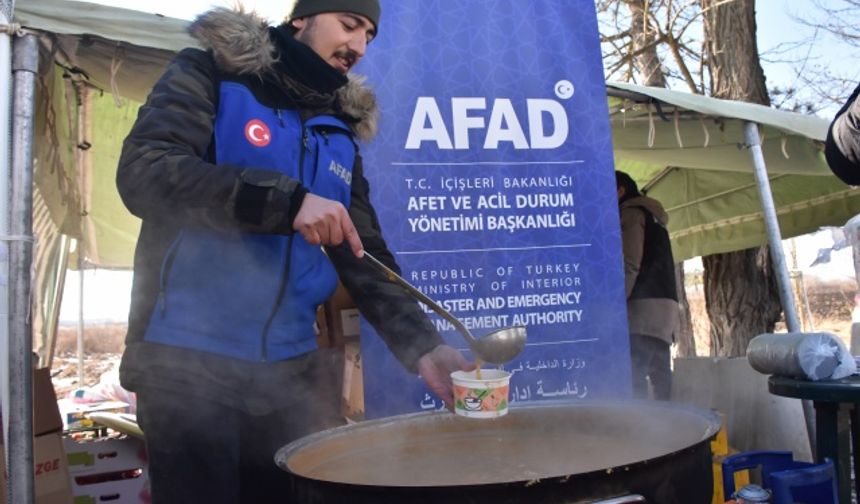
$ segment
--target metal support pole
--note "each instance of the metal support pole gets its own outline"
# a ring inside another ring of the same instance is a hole
[[[32,224],[33,138],[35,99],[35,87],[38,70],[39,49],[38,38],[32,34],[26,34],[14,40],[13,73],[14,77],[12,166],[10,212],[10,264],[9,269],[10,287],[9,348],[10,400],[9,423],[9,490],[12,504],[32,504],[34,500],[32,404],[32,366],[31,274],[33,251]]]
[[[765,224],[770,247],[770,255],[777,279],[780,298],[787,326],[789,332],[801,332],[802,328],[799,321],[789,273],[782,244],[782,239],[761,145],[758,128],[758,124],[748,121],[745,125],[745,138],[753,160],[754,170],[764,215]],[[816,452],[814,411],[811,401],[801,400],[811,451],[814,457]]]
[[[0,91],[0,126],[0,236],[10,236],[8,202],[11,197],[9,191],[8,182],[11,176],[11,120],[12,74],[11,70],[12,38],[11,33],[0,33]],[[9,358],[8,337],[9,320],[8,315],[8,275],[9,271],[8,252],[8,241],[0,239],[0,362],[7,363]],[[4,372],[0,378],[0,412],[9,410],[9,392],[8,373]],[[0,24],[8,25],[11,18],[11,9],[0,9]],[[7,438],[8,426],[8,414],[2,420],[0,439]],[[0,456],[6,456],[5,450],[0,450]]]
[[[82,250],[78,247],[78,275],[79,279],[78,302],[77,339],[77,349],[78,387],[85,388],[84,355],[84,262],[82,258]]]
[[[802,332],[797,312],[788,269],[782,244],[782,240],[775,207],[764,160],[757,124],[749,122],[745,124],[746,141],[753,159],[755,176],[757,181],[761,202],[764,213],[766,229],[770,246],[770,253],[777,279],[779,293],[789,332]]]

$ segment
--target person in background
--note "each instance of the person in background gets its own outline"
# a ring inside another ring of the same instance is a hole
[[[671,395],[671,364],[670,347],[678,330],[680,322],[671,244],[666,226],[669,218],[659,201],[640,194],[636,183],[627,173],[616,171],[616,181],[619,206],[622,241],[634,395],[641,398],[649,398],[649,381],[653,389],[654,399],[669,400]]]
[[[828,164],[835,175],[848,185],[860,185],[860,97],[860,86],[859,84],[850,97],[835,117],[830,126],[825,145],[825,154]]]
[[[451,405],[451,371],[474,369],[457,350],[445,345],[428,317],[404,291],[369,268],[361,258],[365,249],[399,272],[381,233],[356,142],[373,138],[378,113],[374,93],[348,72],[363,58],[379,27],[380,8],[377,0],[299,0],[284,23],[273,28],[252,12],[217,8],[198,17],[189,28],[204,49],[188,48],[179,53],[152,90],[125,142],[117,173],[117,187],[126,207],[143,221],[136,250],[128,334],[120,370],[122,386],[137,393],[139,423],[145,434],[154,503],[283,503],[289,492],[285,474],[274,463],[275,452],[287,443],[315,431],[341,424],[339,390],[330,356],[316,348],[315,321],[317,307],[332,294],[339,278],[363,313],[403,365],[422,377],[432,391]]]

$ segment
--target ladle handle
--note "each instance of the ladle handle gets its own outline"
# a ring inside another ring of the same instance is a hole
[[[622,497],[619,497],[606,500],[597,501],[593,501],[592,504],[622,504],[641,503],[645,503],[647,502],[643,496],[636,494],[633,494]]]
[[[477,341],[462,322],[395,272],[374,257],[365,250],[363,255],[367,262],[384,275],[390,280],[398,284],[416,298],[454,326],[466,339],[470,347]]]

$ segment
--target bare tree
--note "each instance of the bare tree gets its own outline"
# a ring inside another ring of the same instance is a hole
[[[749,340],[760,333],[772,331],[781,314],[781,307],[768,247],[762,247],[703,257],[706,306],[711,324],[712,352],[720,356],[744,356]],[[756,38],[755,0],[736,0],[721,3],[716,0],[701,0],[704,17],[704,35],[712,95],[719,98],[738,100],[768,105],[770,101],[765,84],[765,77],[759,60]]]
[[[676,40],[674,35],[667,36],[657,23],[653,9],[661,5],[650,0],[621,0],[617,2],[603,2],[603,11],[612,13],[613,22],[616,27],[623,21],[629,23],[620,36],[614,38],[612,42],[621,42],[613,50],[617,50],[626,45],[624,53],[618,52],[618,68],[626,67],[629,75],[638,75],[643,85],[658,87],[667,87],[666,70],[658,51],[661,41]],[[679,310],[681,322],[680,332],[677,338],[679,356],[696,356],[696,350],[689,305],[684,285],[684,262],[678,262],[675,268],[676,285],[679,301]],[[618,8],[626,5],[626,12],[622,13]],[[673,21],[668,20],[666,25],[671,28]],[[669,28],[668,33],[673,33]]]
[[[626,82],[646,83],[659,68],[665,86],[674,87],[679,84],[685,86],[692,92],[701,94],[706,91],[703,87],[702,47],[701,36],[697,34],[701,27],[701,11],[695,0],[599,0],[597,4],[601,29],[601,40],[603,44],[605,73],[607,80],[618,80]],[[659,59],[659,67],[652,64]]]
[[[860,15],[860,0],[811,0],[812,10],[805,2],[803,14],[795,12],[790,15],[795,22],[812,30],[812,34],[801,39],[781,44],[762,55],[763,61],[770,62],[788,63],[794,68],[795,81],[787,85],[771,86],[770,93],[776,107],[806,113],[817,113],[828,107],[840,106],[855,87],[860,76],[857,65],[841,60],[834,63],[823,62],[814,55],[813,49],[831,39],[843,47],[860,48],[860,24],[856,23]]]
[[[607,77],[621,77],[633,82],[645,82],[653,75],[654,59],[662,57],[663,74],[669,83],[681,82],[693,92],[709,94],[716,97],[769,105],[770,101],[757,49],[754,0],[606,0],[598,4],[603,19],[602,24]],[[704,282],[707,310],[711,324],[712,353],[721,356],[739,356],[744,354],[749,340],[759,333],[772,331],[781,311],[778,294],[767,247],[714,255],[702,258],[705,267]]]

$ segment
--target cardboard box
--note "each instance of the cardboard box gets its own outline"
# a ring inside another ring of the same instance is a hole
[[[343,285],[339,284],[335,292],[325,304],[325,324],[327,328],[330,345],[335,348],[343,348],[347,338],[351,336],[359,336],[358,312],[355,308],[355,304]]]
[[[327,325],[325,307],[324,305],[320,305],[317,309],[315,322],[316,326],[317,347],[322,348],[328,348],[332,346],[332,343],[329,329]]]
[[[32,376],[33,402],[33,435],[38,436],[48,433],[62,430],[63,424],[58,407],[57,399],[51,379],[49,367],[40,369],[35,369]]]
[[[36,504],[69,504],[72,500],[68,468],[60,432],[63,426],[50,374],[50,368],[33,369],[32,382],[33,427],[34,436],[33,449],[34,496]],[[8,491],[7,474],[5,459],[2,455],[6,450],[0,435],[0,504],[6,504]]]
[[[340,322],[340,333],[341,337],[345,342],[351,339],[358,339],[360,336],[360,314],[357,308],[347,308],[339,310]]]
[[[35,504],[69,504],[72,500],[68,468],[61,438],[60,433],[51,433],[35,437],[33,445],[34,468]]]
[[[151,502],[149,490],[147,462],[144,444],[141,440],[131,437],[99,438],[93,440],[79,441],[69,438],[64,440],[71,480],[71,489],[75,504],[84,504],[106,502],[114,504],[147,504]]]
[[[64,438],[64,446],[68,463],[69,471],[72,476],[83,474],[94,474],[146,467],[146,454],[144,444],[141,440],[131,437],[99,438],[91,440],[80,441],[70,438]]]
[[[351,420],[359,421],[364,419],[363,375],[361,353],[360,345],[358,339],[351,339],[346,342],[344,346],[344,370],[342,394],[342,411],[344,416]]]
[[[152,500],[149,491],[149,486],[147,473],[139,471],[130,471],[114,474],[106,475],[107,478],[117,478],[101,482],[81,485],[73,482],[72,489],[74,496],[74,504],[95,504],[107,502],[111,504],[151,504]]]
[[[66,430],[71,430],[92,428],[95,423],[87,417],[88,414],[96,412],[123,413],[129,413],[131,408],[129,404],[121,401],[107,401],[92,403],[77,403],[68,399],[58,401],[59,409],[61,413],[62,427]]]

